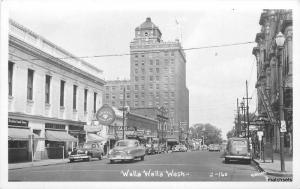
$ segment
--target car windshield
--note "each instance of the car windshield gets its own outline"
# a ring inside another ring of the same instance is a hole
[[[241,140],[236,140],[232,142],[233,145],[243,147],[247,146],[247,141]]]
[[[135,141],[120,141],[116,143],[116,146],[120,147],[131,146],[136,146],[136,145]]]

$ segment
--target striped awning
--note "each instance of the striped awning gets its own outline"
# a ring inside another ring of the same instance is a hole
[[[46,130],[45,137],[46,135],[46,140],[51,141],[68,142],[76,142],[79,140],[70,135],[65,131],[58,131],[50,130]]]

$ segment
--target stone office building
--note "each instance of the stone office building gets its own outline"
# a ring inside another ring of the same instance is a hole
[[[122,93],[122,88],[118,89],[122,85],[126,86],[126,104],[132,108],[142,108],[165,107],[168,112],[168,128],[172,129],[177,134],[179,139],[180,128],[179,127],[180,123],[184,123],[183,131],[187,132],[189,123],[189,92],[186,85],[186,57],[179,41],[177,40],[173,42],[164,42],[162,39],[162,34],[160,30],[156,25],[152,23],[151,18],[146,18],[148,19],[135,29],[135,36],[133,40],[130,44],[130,80],[122,81],[110,81],[105,90],[105,103],[114,104],[121,107],[123,98]],[[121,92],[116,94],[112,93],[113,89]]]
[[[27,161],[31,159],[56,158],[51,155],[52,151],[49,149],[57,149],[60,153],[62,148],[66,152],[79,142],[83,142],[86,139],[83,131],[85,124],[91,122],[97,109],[102,106],[102,101],[103,87],[105,83],[102,78],[102,71],[90,64],[77,58],[61,59],[57,57],[75,57],[75,56],[21,25],[10,19],[9,26],[9,50],[8,73],[8,119],[9,157],[10,162],[23,161]]]

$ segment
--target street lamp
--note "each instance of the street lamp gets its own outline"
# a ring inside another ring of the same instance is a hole
[[[285,39],[284,35],[280,32],[279,32],[276,37],[275,41],[278,48],[278,74],[279,92],[279,103],[280,121],[280,148],[281,166],[281,171],[283,172],[285,171],[284,152],[284,132],[286,132],[284,117],[283,104],[283,91],[282,78],[282,74],[281,63],[282,65],[281,59],[282,61],[281,54],[282,50],[284,45]]]

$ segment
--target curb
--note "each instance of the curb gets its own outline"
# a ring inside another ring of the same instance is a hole
[[[256,165],[260,172],[263,172],[267,174],[265,175],[268,175],[280,177],[293,177],[293,174],[291,173],[286,173],[272,172],[268,172],[264,170],[256,160],[252,159],[252,160]]]
[[[30,164],[29,166],[24,166],[16,167],[8,168],[8,170],[13,170],[27,168],[36,167],[47,166],[52,165],[63,164],[70,163],[67,161],[65,162],[59,162],[47,164],[34,165]]]

